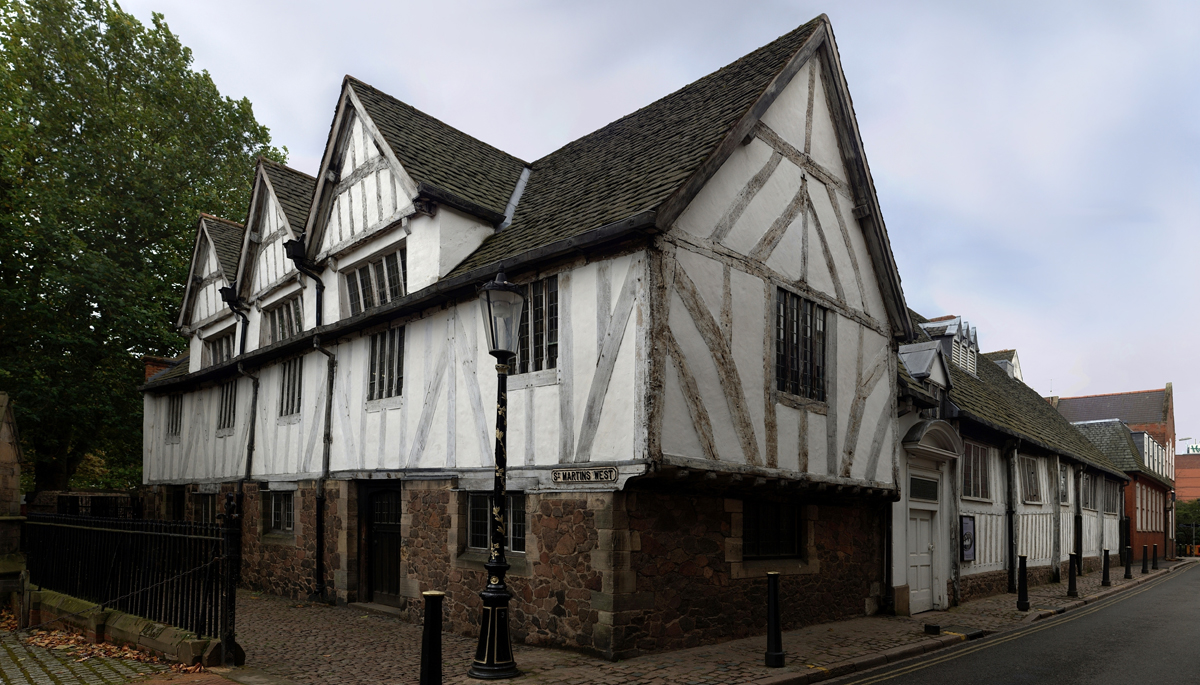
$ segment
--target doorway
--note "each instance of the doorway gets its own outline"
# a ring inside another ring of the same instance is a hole
[[[402,506],[401,492],[397,489],[376,490],[369,494],[367,530],[368,552],[368,601],[391,606],[402,606],[403,600],[400,589],[403,575],[401,522]]]
[[[913,614],[933,610],[933,568],[934,548],[933,523],[934,511],[910,508],[909,512],[907,533],[908,549],[908,577],[910,612]]]

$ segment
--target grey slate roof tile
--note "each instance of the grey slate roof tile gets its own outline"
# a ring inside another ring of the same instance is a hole
[[[276,197],[294,233],[303,233],[315,191],[316,179],[297,170],[261,157],[259,161],[269,180]]]
[[[392,97],[357,79],[347,76],[348,80],[363,106],[400,163],[414,180],[431,184],[496,213],[503,214],[519,178],[526,165],[523,161],[450,126]]]
[[[1147,468],[1137,444],[1133,438],[1133,434],[1125,424],[1117,419],[1073,423],[1074,427],[1107,456],[1113,464],[1126,473],[1137,473],[1148,477],[1168,488],[1173,487],[1157,474]]]
[[[244,233],[244,227],[240,224],[203,213],[201,219],[208,234],[212,240],[221,269],[231,282],[237,270]]]
[[[1064,398],[1058,400],[1058,411],[1070,421],[1075,422],[1117,418],[1128,424],[1158,423],[1166,421],[1165,412],[1165,389]]]
[[[509,227],[485,240],[481,247],[454,270],[452,276],[513,256],[658,207],[695,172],[821,23],[817,18],[721,69],[534,162],[528,184]]]
[[[978,364],[976,377],[951,362],[949,366],[953,386],[949,394],[951,400],[963,412],[1020,436],[1027,437],[1069,457],[1112,471],[1120,471],[1103,453],[1077,430],[1034,390],[1017,379],[1011,378],[996,364]],[[927,323],[925,318],[910,310],[910,316],[915,324]],[[929,339],[927,334],[922,333],[918,336],[923,340]]]
[[[148,383],[185,376],[189,373],[189,354],[186,353],[170,361],[171,365],[153,375],[144,382]]]

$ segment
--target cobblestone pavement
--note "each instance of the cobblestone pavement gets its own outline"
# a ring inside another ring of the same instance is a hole
[[[998,631],[1032,620],[1034,612],[1016,612],[1014,595],[1001,595],[972,602],[945,612],[929,612],[913,617],[866,617],[784,632],[785,668],[768,670],[763,664],[764,636],[636,658],[614,663],[569,651],[515,645],[515,659],[525,675],[511,682],[544,685],[723,685],[753,682],[790,673],[837,669],[857,660],[859,667],[882,664],[881,654],[895,658],[911,655],[960,640],[959,636],[932,637],[924,633],[925,622]],[[307,604],[268,595],[240,593],[237,633],[247,655],[247,665],[296,683],[416,683],[419,679],[421,627],[351,607],[334,607]],[[444,682],[456,684],[479,683],[464,674],[474,654],[475,638],[447,633],[443,635]],[[1030,600],[1035,609],[1060,607],[1068,603],[1065,583],[1031,587]],[[1078,579],[1080,599],[1096,595],[1102,591],[1099,572]],[[1113,587],[1166,573],[1166,563],[1162,570],[1127,582],[1114,573]]]
[[[28,646],[19,634],[7,633],[0,640],[0,677],[3,683],[17,685],[32,683],[39,685],[76,683],[97,684],[124,683],[134,680],[140,680],[148,674],[156,674],[167,670],[166,666],[119,659],[96,657],[81,661],[77,661],[65,651]]]

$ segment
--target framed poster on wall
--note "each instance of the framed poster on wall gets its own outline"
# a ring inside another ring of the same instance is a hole
[[[976,553],[975,516],[963,515],[960,518],[961,543],[960,548],[960,561],[975,561]]]

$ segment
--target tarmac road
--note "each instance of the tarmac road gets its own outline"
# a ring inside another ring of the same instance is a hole
[[[1157,580],[1054,618],[1033,623],[1014,632],[1005,632],[914,660],[833,681],[839,685],[927,685],[953,683],[980,685],[1151,683],[1159,685],[1200,683],[1200,570],[1193,564]]]

